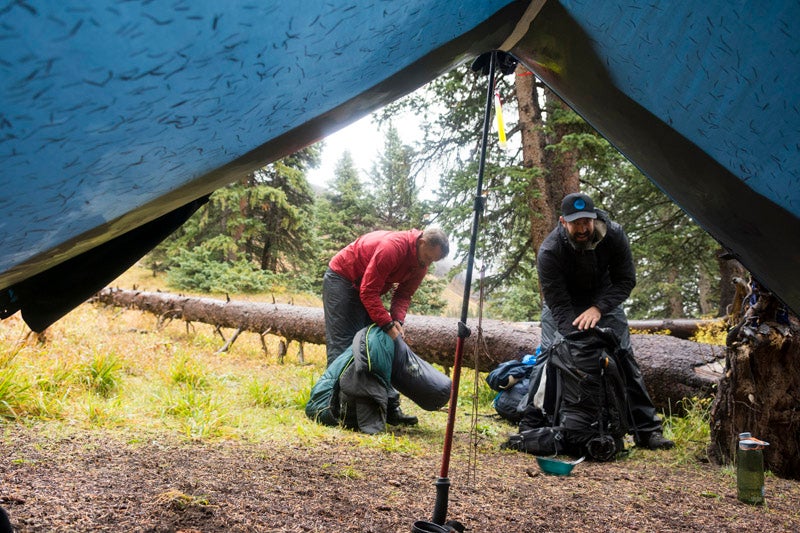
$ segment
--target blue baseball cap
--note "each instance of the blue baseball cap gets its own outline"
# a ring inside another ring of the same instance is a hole
[[[563,198],[561,208],[563,217],[565,221],[570,222],[582,218],[587,218],[596,219],[597,217],[593,201],[590,197],[582,193],[571,193]]]

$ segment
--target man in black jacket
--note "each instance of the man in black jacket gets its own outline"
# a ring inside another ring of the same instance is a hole
[[[627,355],[622,363],[627,382],[628,401],[631,408],[636,444],[652,449],[669,449],[675,444],[662,435],[662,424],[646,388],[639,368],[633,356],[627,319],[621,305],[629,296],[636,282],[634,265],[627,237],[621,226],[611,220],[605,212],[595,208],[591,197],[581,193],[571,193],[563,199],[559,225],[544,239],[537,256],[537,268],[544,302],[541,319],[542,336],[541,343],[543,352],[561,337],[573,331],[599,327],[610,328],[618,335],[621,347]]]

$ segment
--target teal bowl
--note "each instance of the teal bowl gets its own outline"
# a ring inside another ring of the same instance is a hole
[[[569,476],[575,465],[583,461],[583,457],[574,461],[564,461],[550,457],[546,457],[536,456],[536,461],[543,472],[547,474],[561,476]]]

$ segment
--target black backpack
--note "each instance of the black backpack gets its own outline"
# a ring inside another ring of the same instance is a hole
[[[540,455],[560,454],[583,455],[601,461],[611,460],[624,450],[624,436],[630,428],[625,379],[620,369],[619,358],[624,356],[619,347],[617,336],[609,328],[596,328],[571,333],[554,344],[545,352],[547,363],[544,382],[536,386],[544,387],[543,402],[540,406],[532,401],[537,391],[529,389],[529,402],[523,414],[519,434],[511,436],[503,447]]]

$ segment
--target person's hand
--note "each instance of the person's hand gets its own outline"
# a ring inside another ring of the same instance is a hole
[[[391,327],[385,332],[394,340],[399,337],[404,338],[404,331],[402,325],[397,321],[393,321]]]
[[[601,318],[601,312],[596,306],[592,306],[579,315],[571,324],[581,330],[589,329],[595,327]]]

